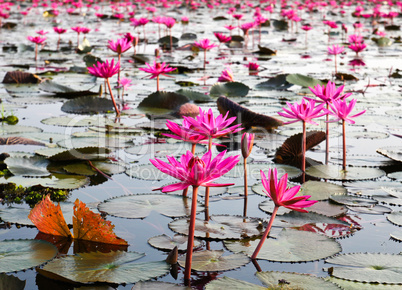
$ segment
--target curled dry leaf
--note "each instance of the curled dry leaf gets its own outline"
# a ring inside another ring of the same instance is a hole
[[[248,129],[252,127],[261,127],[270,130],[277,128],[279,126],[283,125],[282,121],[275,118],[257,113],[254,112],[225,97],[221,96],[217,100],[218,109],[221,114],[225,114],[229,112],[228,117],[238,117],[235,121],[236,123],[240,122],[245,129]]]
[[[5,137],[0,137],[0,145],[23,145],[34,145],[45,146],[45,144],[41,142],[35,141],[34,140],[22,137],[11,137],[3,138]]]
[[[41,78],[34,74],[20,71],[9,71],[11,72],[7,72],[3,79],[2,83],[11,84],[36,84],[41,82]]]

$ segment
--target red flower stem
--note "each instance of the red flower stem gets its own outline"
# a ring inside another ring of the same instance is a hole
[[[81,33],[77,33],[77,49],[79,46],[79,34]]]
[[[185,285],[188,285],[190,282],[191,271],[192,255],[194,243],[194,236],[195,226],[196,216],[197,200],[198,186],[193,186],[192,204],[191,209],[190,223],[188,233],[188,238],[186,256],[184,279]]]
[[[246,217],[247,215],[247,206],[248,192],[248,188],[247,171],[247,158],[244,158],[244,203],[243,216]]]
[[[325,162],[326,166],[328,164],[329,154],[329,125],[328,120],[329,122],[329,114],[326,114],[326,149],[325,158]],[[326,107],[327,111],[329,109],[329,105],[327,102]]]
[[[210,188],[208,187],[206,187],[205,194],[205,221],[209,221],[209,200]],[[208,150],[209,151],[211,150],[212,146],[212,139],[213,138],[209,137]]]
[[[264,243],[267,238],[271,228],[274,220],[276,216],[279,206],[275,205],[275,207],[273,211],[268,225],[262,237],[253,254],[251,257],[252,260],[256,259],[258,254],[262,247]]]
[[[335,54],[335,74],[337,74],[337,58]]]
[[[303,120],[303,127],[302,144],[302,172],[305,172],[305,163],[306,147],[306,124]]]
[[[116,114],[119,115],[120,113],[114,98],[111,87],[110,82],[108,78],[106,78],[106,80],[108,87],[111,98],[116,111]]]
[[[59,36],[57,44],[57,50],[59,50],[59,46],[61,38],[61,37],[60,33]]]
[[[196,143],[192,143],[192,147],[191,152],[194,156],[195,153]],[[188,187],[184,189],[182,195],[185,197],[187,197],[188,189],[190,187]]]
[[[35,47],[35,62],[37,60],[38,50],[38,44],[36,44]]]
[[[169,28],[170,38],[170,51],[172,52],[173,47],[172,46],[172,35],[171,28]]]
[[[119,68],[118,73],[118,83],[120,86],[120,78],[121,64],[121,55],[119,52],[118,57]]]
[[[157,91],[159,91],[159,74],[157,77]]]
[[[343,137],[343,168],[342,168],[345,172],[346,170],[346,137],[345,126],[345,122],[343,119],[342,123]]]
[[[204,63],[203,68],[205,72],[206,66],[206,51],[208,50],[204,49]]]

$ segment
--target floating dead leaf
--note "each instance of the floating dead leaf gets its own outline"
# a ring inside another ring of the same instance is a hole
[[[235,121],[236,123],[240,122],[245,129],[253,127],[261,127],[266,129],[271,130],[279,126],[283,125],[283,122],[279,120],[272,117],[253,112],[252,111],[225,97],[219,97],[217,100],[218,109],[221,114],[225,114],[229,112],[228,117],[237,117]]]
[[[256,53],[266,55],[276,55],[276,52],[278,51],[274,50],[270,49],[271,48],[264,47],[260,45],[258,45],[259,50],[253,53]]]
[[[338,73],[336,74],[335,75],[336,79],[343,81],[357,81],[360,80],[356,77],[350,74],[342,73]]]
[[[0,137],[0,145],[34,145],[45,146],[45,144],[41,142],[35,141],[34,140],[22,137],[11,137],[3,138],[5,137]]]
[[[302,132],[292,136],[287,139],[280,148],[276,151],[274,162],[281,164],[286,164],[294,166],[300,168],[302,161]],[[325,132],[317,131],[310,131],[306,133],[306,151],[314,147],[326,139],[326,135]]]
[[[10,84],[14,83],[21,84],[36,84],[41,82],[41,78],[34,74],[20,71],[9,71],[11,72],[7,72],[3,79],[2,83]]]

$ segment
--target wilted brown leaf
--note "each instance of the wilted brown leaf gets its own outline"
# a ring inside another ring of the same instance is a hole
[[[34,140],[22,137],[11,137],[3,138],[5,137],[0,137],[0,145],[23,145],[34,145],[45,146],[45,144],[41,142],[35,141]]]
[[[7,72],[3,79],[2,83],[13,84],[11,83],[24,84],[36,84],[41,82],[41,78],[34,74],[20,71],[9,71],[11,72]]]

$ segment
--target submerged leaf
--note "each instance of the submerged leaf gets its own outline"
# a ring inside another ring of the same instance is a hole
[[[115,251],[117,252],[102,253],[98,252],[82,253],[72,256],[68,256],[53,260],[38,272],[46,276],[53,275],[54,278],[59,277],[59,278],[81,283],[92,283],[99,282],[121,284],[126,284],[135,283],[139,281],[144,281],[164,275],[169,271],[170,267],[165,261],[135,263],[133,262],[139,259],[146,255],[135,252],[131,252]]]
[[[272,56],[276,55],[276,50],[273,50],[269,48],[261,46],[262,45],[258,45],[259,50],[253,53],[256,53],[264,55],[268,55]]]
[[[384,171],[376,168],[352,167],[348,167],[343,171],[341,166],[321,165],[317,165],[315,166],[311,166],[306,169],[306,174],[314,177],[332,180],[356,180],[373,179],[378,178],[386,174]]]
[[[225,277],[219,278],[208,283],[205,287],[206,290],[219,290],[223,289],[240,290],[245,290],[243,289],[252,290],[265,290],[268,288],[260,286],[244,281],[224,276]]]
[[[88,96],[83,97],[79,97],[68,101],[63,104],[61,108],[63,112],[79,114],[94,114],[112,112],[114,108],[112,100],[103,98]]]
[[[5,273],[24,270],[34,267],[38,266],[52,259],[56,256],[57,252],[57,248],[53,245],[45,241],[37,240],[4,240],[0,242],[0,273]]]
[[[257,84],[256,88],[264,90],[286,90],[292,86],[294,85],[290,83],[287,80],[287,74],[280,74],[276,76],[271,78],[267,81],[262,82]]]
[[[5,160],[8,169],[13,175],[18,176],[30,176],[28,177],[49,176],[51,173],[46,169],[50,162],[43,157],[37,155],[30,157],[25,156],[23,157],[10,157]]]
[[[311,77],[299,74],[290,74],[286,77],[286,81],[292,84],[297,85],[308,88],[309,87],[313,87],[317,85],[324,85],[325,83],[317,79],[315,79]]]
[[[57,97],[65,98],[69,99],[86,96],[91,96],[98,95],[98,93],[87,90],[78,91],[69,87],[62,85],[56,83],[50,80],[45,80],[39,84],[39,88],[44,91],[50,93],[54,94]]]
[[[138,108],[156,108],[174,110],[178,108],[182,105],[189,102],[189,98],[184,95],[178,94],[179,93],[161,91],[157,91],[149,95],[149,96],[142,100],[138,106]]]
[[[241,123],[246,130],[252,127],[261,127],[266,129],[271,130],[279,126],[283,125],[283,122],[279,120],[272,117],[253,112],[252,111],[225,97],[220,96],[217,100],[218,109],[220,113],[224,115],[228,112],[228,117],[237,117],[233,124],[237,123],[237,124]]]

